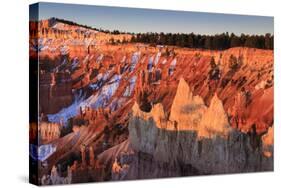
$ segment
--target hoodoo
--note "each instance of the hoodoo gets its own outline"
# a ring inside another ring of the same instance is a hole
[[[39,101],[38,112],[40,120],[30,123],[30,158],[37,176],[31,176],[43,185],[83,182],[155,178],[264,171],[273,171],[274,142],[273,113],[274,106],[273,51],[269,46],[262,45],[258,48],[251,46],[251,36],[246,36],[239,42],[248,41],[247,44],[234,45],[239,36],[225,34],[212,36],[192,34],[156,33],[136,34],[117,31],[108,31],[57,18],[30,22],[30,64],[33,65],[39,62],[39,80]],[[269,45],[273,35],[260,36]]]

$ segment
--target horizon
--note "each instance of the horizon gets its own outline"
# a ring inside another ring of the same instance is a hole
[[[132,8],[103,6],[89,5],[70,4],[54,3],[37,3],[39,12],[39,16],[35,10],[30,7],[30,20],[42,20],[49,19],[53,17],[70,21],[83,25],[89,26],[93,28],[114,31],[112,30],[117,30],[121,32],[136,33],[147,33],[151,32],[156,33],[191,33],[203,35],[213,35],[225,33],[233,33],[238,36],[242,34],[249,35],[264,35],[268,33],[274,36],[274,18],[266,16],[255,16],[230,14],[212,13],[198,12],[165,10],[152,9]]]

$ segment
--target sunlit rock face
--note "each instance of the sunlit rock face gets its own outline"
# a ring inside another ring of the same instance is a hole
[[[247,134],[254,125],[258,134],[264,134],[273,121],[273,51],[238,47],[222,51],[216,51],[182,48],[168,49],[169,55],[165,53],[165,47],[150,47],[144,44],[121,43],[112,46],[109,41],[112,37],[116,40],[131,39],[130,34],[113,35],[81,27],[59,22],[54,19],[40,21],[37,25],[31,22],[31,30],[30,51],[31,57],[39,55],[41,66],[44,71],[40,71],[41,86],[40,105],[41,112],[52,116],[50,121],[57,122],[62,118],[66,121],[71,118],[77,116],[80,107],[91,106],[104,108],[110,106],[113,110],[121,107],[128,99],[135,98],[143,111],[150,111],[150,103],[161,102],[168,115],[173,108],[174,113],[169,117],[173,122],[174,115],[179,115],[176,109],[182,99],[178,97],[179,101],[172,104],[179,78],[184,78],[193,92],[194,104],[183,110],[190,111],[190,116],[186,116],[181,120],[189,122],[189,127],[196,126],[198,117],[202,110],[200,98],[197,102],[198,95],[204,100],[204,104],[208,106],[215,93],[220,99],[226,112],[230,115],[230,125]],[[220,80],[214,83],[208,74],[212,71],[209,64],[212,57],[220,70]],[[240,58],[242,63],[236,71],[229,67],[232,58],[238,60]],[[120,77],[121,82],[110,80],[111,76]],[[92,104],[93,100],[97,100],[97,104]],[[256,110],[266,108],[266,111]]]
[[[237,131],[230,127],[226,113],[220,100],[215,93],[208,108],[199,97],[194,97],[186,82],[181,79],[178,88],[172,107],[176,103],[181,104],[171,109],[171,114],[169,118],[166,117],[161,104],[153,106],[151,112],[147,113],[141,111],[136,103],[134,105],[131,119],[129,121],[129,140],[134,150],[140,152],[146,153],[152,156],[155,161],[166,163],[171,163],[177,165],[183,164],[190,165],[194,168],[199,169],[199,173],[206,174],[248,172],[258,170],[265,170],[273,168],[272,164],[265,164],[264,162],[268,157],[264,156],[260,148],[253,147],[251,141],[251,136]],[[185,108],[195,103],[201,104],[201,114],[197,119],[196,125],[187,123],[193,118],[191,111],[183,111],[179,108]],[[268,137],[264,137],[265,142],[272,145]],[[184,90],[188,93],[184,96]],[[181,99],[176,98],[181,95]],[[182,113],[178,115],[175,113]]]
[[[39,134],[40,142],[45,143],[45,142],[49,142],[59,138],[60,136],[61,129],[60,125],[55,123],[41,122],[39,125]]]
[[[30,55],[34,59],[39,55],[40,69],[39,73],[40,92],[40,118],[44,119],[40,131],[39,139],[44,140],[39,147],[32,146],[32,150],[36,151],[32,157],[36,159],[39,155],[42,162],[40,178],[45,182],[53,181],[47,178],[53,170],[54,183],[100,181],[182,176],[273,170],[273,103],[273,51],[238,47],[220,51],[173,47],[169,46],[152,46],[145,44],[122,42],[124,38],[128,41],[133,36],[129,34],[115,35],[64,23],[52,19],[31,25]],[[213,57],[220,76],[214,76],[210,61]],[[56,176],[56,168],[62,165],[64,177]],[[241,64],[235,69],[230,67],[233,58]],[[35,140],[37,131],[35,124],[30,136]],[[122,43],[110,44],[111,37]],[[77,120],[82,120],[83,124],[76,124]]]
[[[200,125],[199,124],[204,112],[205,112],[207,107],[205,105],[202,98],[199,96],[194,96],[190,88],[183,78],[181,78],[179,82],[176,94],[172,104],[169,120],[173,122],[175,124],[174,128],[180,130],[196,130],[198,129]],[[173,127],[168,127],[172,130],[173,130]]]
[[[224,109],[222,102],[218,97],[216,93],[211,100],[210,105],[204,113],[200,122],[200,127],[198,130],[198,137],[201,138],[212,138],[218,136],[228,139],[226,138],[228,137],[230,132],[233,131],[233,130],[228,121],[228,117]]]

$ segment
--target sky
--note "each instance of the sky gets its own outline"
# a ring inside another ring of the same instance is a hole
[[[51,3],[39,3],[39,16],[36,13],[31,7],[30,12],[30,19],[33,20],[39,17],[39,19],[48,19],[52,17],[55,17],[72,21],[81,24],[104,29],[140,33],[148,32],[181,33],[191,33],[212,35],[225,32],[234,33],[239,36],[241,33],[248,34],[257,34],[274,33],[274,24],[273,17],[263,16],[251,16],[245,15],[223,14],[182,11],[159,10],[153,9],[126,8],[105,6],[83,5],[73,4]]]

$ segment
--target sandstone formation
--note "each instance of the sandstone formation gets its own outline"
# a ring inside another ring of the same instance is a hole
[[[39,92],[40,110],[39,134],[35,123],[31,124],[30,135],[33,140],[40,140],[39,147],[51,146],[55,148],[52,153],[39,162],[39,179],[42,184],[58,184],[64,182],[80,182],[134,179],[212,174],[265,171],[273,170],[273,132],[274,87],[273,70],[273,51],[250,48],[238,47],[222,50],[209,50],[185,48],[170,46],[155,46],[144,44],[122,42],[131,39],[131,34],[110,34],[79,26],[66,24],[53,19],[30,23],[30,58],[36,62],[39,55]],[[110,43],[111,38],[122,41],[115,44]]]
[[[46,143],[54,140],[59,138],[60,136],[60,125],[56,123],[40,122],[39,127],[39,133],[40,131],[39,138],[40,138],[42,143]]]
[[[173,129],[164,125],[171,123],[170,119],[163,119],[159,123],[159,115],[152,113],[162,108],[160,104],[153,106],[150,113],[141,112],[137,104],[134,105],[132,118],[129,121],[129,141],[136,152],[142,152],[151,155],[155,161],[166,163],[171,163],[175,165],[188,164],[195,168],[202,174],[232,173],[245,172],[251,172],[257,170],[266,170],[274,168],[270,163],[265,164],[259,161],[265,161],[268,157],[262,155],[262,150],[251,145],[251,136],[237,131],[231,128],[221,102],[215,94],[209,107],[204,106],[202,116],[199,118],[197,126],[193,126],[186,128],[180,124],[185,119],[184,115],[189,116],[191,111],[182,112],[178,122],[175,115],[173,115],[173,121],[177,121],[178,128]],[[192,100],[181,99],[186,102],[181,104],[182,108],[194,103]],[[263,140],[267,141],[271,147],[273,143],[265,135]],[[178,90],[182,89],[183,80],[181,80],[179,85]],[[187,98],[192,98],[192,92],[185,95]],[[175,113],[172,108],[170,116]],[[177,91],[176,98],[180,92],[182,91]],[[177,102],[177,97],[173,102]],[[185,85],[186,91],[189,91]],[[160,114],[164,112],[160,110]]]

